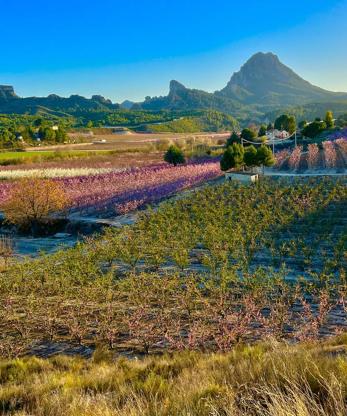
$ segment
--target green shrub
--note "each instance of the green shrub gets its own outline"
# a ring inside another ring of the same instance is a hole
[[[177,146],[175,145],[171,145],[168,149],[164,156],[164,160],[169,163],[174,165],[174,166],[185,163],[185,159],[183,151]]]

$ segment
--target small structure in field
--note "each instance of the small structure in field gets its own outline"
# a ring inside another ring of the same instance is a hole
[[[229,181],[234,180],[244,183],[254,183],[258,181],[259,179],[259,175],[258,173],[248,172],[242,172],[228,171],[226,172],[225,173],[225,179]]]

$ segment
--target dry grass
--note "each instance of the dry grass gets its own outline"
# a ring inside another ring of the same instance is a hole
[[[59,168],[63,169],[80,168],[112,168],[119,169],[117,168],[140,167],[163,162],[163,152],[119,152],[121,153],[109,154],[93,154],[89,157],[83,157],[72,159],[66,159],[29,163],[27,162],[21,165],[1,167],[1,171],[24,169],[28,170],[31,169],[46,169]]]
[[[92,360],[58,356],[49,360],[27,358],[0,362],[0,412],[13,415],[96,416],[171,416],[175,415],[194,416],[340,416],[346,415],[347,381],[346,335],[331,344],[309,344],[298,346],[289,346],[272,342],[251,346],[238,347],[228,354],[209,354],[182,352],[172,356],[150,357],[143,360],[113,359],[107,354],[101,351],[96,352]]]

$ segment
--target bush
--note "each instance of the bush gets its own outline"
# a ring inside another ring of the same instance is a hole
[[[164,160],[169,163],[174,165],[174,166],[185,163],[185,159],[183,151],[178,147],[174,145],[171,145],[167,151],[164,156]]]
[[[35,234],[40,224],[48,218],[50,214],[65,209],[68,203],[68,198],[61,184],[53,180],[34,178],[25,178],[17,182],[12,189],[8,200],[1,206],[7,221],[21,228],[31,228],[31,231]]]

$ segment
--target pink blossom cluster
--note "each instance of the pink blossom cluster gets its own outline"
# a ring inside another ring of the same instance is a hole
[[[303,149],[302,146],[297,146],[290,155],[289,159],[288,160],[288,164],[290,169],[295,170],[299,167],[301,159],[302,149]]]
[[[308,145],[307,162],[309,170],[310,169],[317,168],[319,164],[320,158],[320,151],[318,145],[315,143]]]
[[[345,165],[347,166],[347,137],[345,138],[340,138],[335,141],[335,144],[340,153]]]
[[[283,149],[275,154],[275,167],[279,169],[281,168],[285,161],[289,158],[290,154],[290,151],[287,149]]]
[[[13,186],[13,182],[9,181],[1,181],[0,184],[0,203],[1,203],[7,200],[8,197]]]
[[[331,141],[326,141],[322,143],[324,155],[325,165],[326,168],[335,168],[337,165],[337,155],[335,146],[333,142]]]

